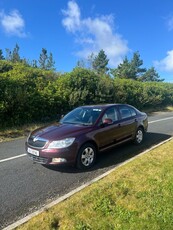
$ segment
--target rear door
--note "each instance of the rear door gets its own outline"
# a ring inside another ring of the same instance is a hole
[[[132,138],[137,129],[137,115],[136,111],[132,107],[125,105],[120,105],[118,106],[119,114],[119,124],[121,128],[121,135],[119,140],[127,139]]]

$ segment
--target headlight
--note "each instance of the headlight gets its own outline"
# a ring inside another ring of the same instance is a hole
[[[55,148],[59,149],[69,147],[74,142],[75,138],[67,138],[65,139],[51,142],[48,147],[50,149],[51,148]]]

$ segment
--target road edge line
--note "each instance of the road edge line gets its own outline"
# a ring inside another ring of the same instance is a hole
[[[100,180],[108,175],[114,171],[132,161],[137,158],[138,158],[152,150],[172,140],[173,140],[173,137],[170,137],[170,138],[161,142],[160,143],[155,145],[148,149],[133,157],[116,166],[112,169],[108,171],[86,183],[73,190],[66,194],[62,196],[48,204],[36,211],[19,220],[12,224],[8,226],[1,230],[12,230],[15,228],[16,228],[25,223],[34,217],[40,214],[46,210],[54,206],[67,199],[78,192],[82,190],[88,186]]]
[[[1,159],[0,162],[1,163],[12,160],[22,157],[28,155],[25,153],[23,154],[22,154],[15,156],[7,158]]]

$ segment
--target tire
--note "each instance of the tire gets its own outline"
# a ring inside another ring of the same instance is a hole
[[[82,169],[86,169],[91,168],[94,164],[96,160],[96,156],[97,152],[96,148],[93,144],[89,143],[87,143],[83,145],[80,149],[77,156],[77,168]]]
[[[143,141],[144,137],[144,132],[143,128],[139,127],[137,130],[135,135],[134,142],[136,145],[140,145]]]

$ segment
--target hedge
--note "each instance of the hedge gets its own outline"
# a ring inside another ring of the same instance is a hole
[[[115,79],[108,76],[99,76],[89,69],[77,68],[68,73],[56,73],[51,71],[47,71],[36,68],[28,67],[20,63],[9,63],[8,66],[6,61],[0,61],[0,123],[0,127],[8,126],[21,125],[33,122],[43,121],[56,119],[57,116],[65,113],[77,106],[89,104],[116,103],[127,103],[133,105],[142,110],[149,107],[164,106],[173,104],[173,84],[169,83],[151,82],[141,82],[132,80],[120,79]]]

